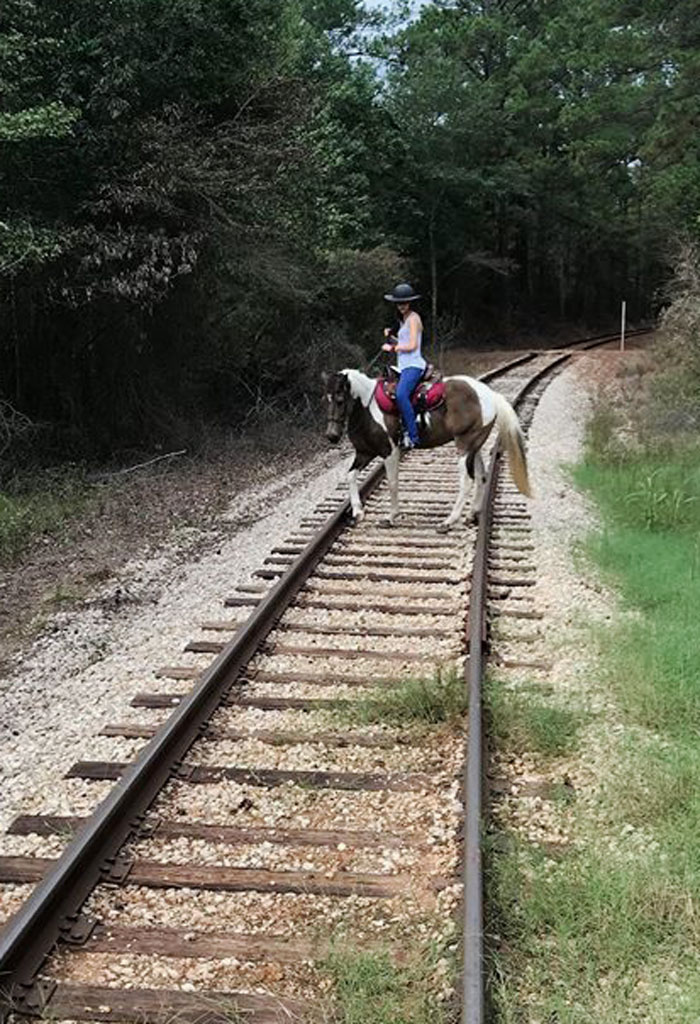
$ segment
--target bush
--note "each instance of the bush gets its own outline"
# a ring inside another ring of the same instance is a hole
[[[330,306],[347,324],[352,342],[362,345],[369,352],[374,341],[379,348],[382,326],[388,326],[394,315],[383,298],[384,294],[408,275],[406,264],[395,251],[386,246],[379,246],[367,251],[344,249],[329,255],[326,269],[327,279],[326,290]]]
[[[654,419],[661,429],[668,433],[676,433],[696,429],[700,424],[700,252],[696,244],[687,241],[680,244],[677,257],[674,276],[668,288],[669,303],[661,318],[661,337],[655,353],[664,369],[658,376],[651,388],[651,402]]]

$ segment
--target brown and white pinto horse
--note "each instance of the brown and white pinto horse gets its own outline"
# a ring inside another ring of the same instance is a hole
[[[420,448],[437,447],[454,440],[457,448],[460,486],[458,497],[449,515],[437,528],[439,532],[445,532],[460,519],[467,497],[468,476],[476,481],[471,517],[477,522],[481,510],[486,473],[480,450],[495,424],[501,442],[507,453],[512,476],[519,491],[529,496],[530,490],[523,436],[516,413],[505,398],[482,382],[467,376],[451,376],[444,379],[444,402],[436,408],[430,409],[419,417]],[[324,375],[328,413],[326,436],[334,444],[340,442],[347,423],[348,436],[355,449],[355,456],[348,473],[352,510],[355,522],[364,516],[356,475],[376,457],[383,458],[390,491],[391,510],[388,522],[392,526],[399,513],[398,491],[401,423],[397,412],[384,412],[377,401],[377,381],[354,369],[345,369],[331,375]]]

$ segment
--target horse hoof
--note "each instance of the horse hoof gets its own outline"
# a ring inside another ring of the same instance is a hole
[[[362,521],[364,519],[365,515],[364,511],[362,511],[352,517],[352,525],[355,526],[359,525]]]
[[[436,528],[437,532],[442,534],[446,533],[450,530],[451,524],[447,523],[440,523]]]

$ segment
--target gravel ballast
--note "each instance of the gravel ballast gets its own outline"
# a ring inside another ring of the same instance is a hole
[[[430,937],[443,940],[453,935],[449,914],[459,898],[457,839],[463,815],[460,778],[465,735],[437,730],[414,747],[379,748],[348,745],[328,748],[314,741],[272,745],[255,737],[211,740],[192,749],[192,764],[310,772],[419,773],[410,791],[319,789],[308,779],[268,787],[258,779],[246,785],[220,776],[205,785],[173,780],[158,800],[154,812],[165,820],[255,828],[403,830],[431,848],[429,856],[407,845],[403,850],[292,849],[261,843],[234,845],[186,839],[147,839],[131,847],[137,857],[169,864],[197,863],[228,868],[321,872],[328,879],[363,870],[410,879],[411,899],[324,898],[298,897],[283,893],[208,893],[141,890],[134,913],[142,922],[196,927],[197,905],[207,901],[216,907],[216,926],[278,934],[289,911],[298,910],[297,927],[312,931],[351,927],[358,937],[402,936],[414,945]],[[136,692],[186,694],[192,682],[154,676],[160,665],[177,665],[204,670],[211,654],[182,653],[186,643],[201,636],[202,623],[243,617],[240,609],[222,612],[222,597],[275,585],[249,579],[273,546],[289,538],[291,527],[334,487],[345,466],[336,464],[302,488],[299,472],[284,483],[290,498],[279,504],[280,487],[269,487],[264,502],[277,502],[276,510],[195,564],[176,566],[165,560],[130,567],[137,577],[163,588],[153,606],[124,609],[117,615],[92,607],[61,619],[59,632],[39,642],[18,669],[9,692],[14,719],[28,721],[7,762],[9,803],[3,807],[0,828],[18,813],[87,814],[112,786],[73,779],[56,784],[56,767],[81,759],[127,760],[145,741],[95,736],[106,722],[158,722],[163,717],[133,712],[128,703]],[[368,581],[360,568],[353,580],[312,579],[304,590],[306,602],[328,597],[355,605],[358,611],[318,612],[301,604],[289,614],[289,625],[378,624],[448,628],[446,637],[418,638],[410,650],[425,660],[382,658],[382,654],[405,651],[397,638],[314,637],[300,630],[279,631],[274,638],[283,647],[323,648],[321,657],[271,651],[257,655],[250,667],[263,675],[245,688],[247,697],[355,700],[377,682],[432,675],[438,664],[465,666],[461,648],[467,593],[464,552],[470,548],[475,531],[462,527],[423,551],[425,558],[445,559],[455,567],[441,582],[410,583],[411,572],[396,571],[401,580]],[[546,393],[534,421],[529,460],[537,497],[531,506],[536,551],[527,560],[549,569],[526,594],[512,594],[500,607],[556,609],[558,577],[566,575],[564,550],[571,541],[565,517],[558,516],[559,464],[580,438],[587,405],[573,399],[577,371],[568,369]],[[125,957],[108,960],[88,953],[56,961],[59,976],[88,983],[272,990],[282,994],[307,994],[319,988],[315,973],[274,972],[249,964],[181,961]],[[216,724],[270,730],[300,719],[301,714],[228,708],[217,713]],[[391,537],[397,553],[413,539],[412,523],[428,541],[442,512],[411,508]],[[375,526],[386,510],[386,498],[378,497],[351,539],[360,546],[386,535]],[[127,885],[125,892],[97,891],[90,903],[108,916],[131,902],[135,887]],[[7,839],[0,852],[58,853],[60,840]],[[366,618],[362,608],[371,599],[398,608],[408,603],[425,614]],[[313,710],[301,730],[323,721],[325,730],[351,727]],[[500,657],[520,657],[523,644],[512,635],[497,646]],[[427,609],[446,603],[456,611],[454,617],[429,615]],[[503,573],[520,573],[518,562],[505,556]],[[520,532],[505,525],[499,534],[517,543]],[[265,673],[288,673],[289,680],[265,681]],[[5,902],[14,903],[16,887],[6,887]],[[433,467],[447,466],[444,458],[429,457]],[[516,686],[522,677],[515,669],[509,681]],[[46,683],[50,662],[59,667]],[[440,875],[443,892],[433,883]]]
[[[105,722],[129,720],[129,702],[137,691],[184,693],[191,687],[185,683],[153,679],[153,671],[165,664],[197,664],[203,667],[209,660],[178,654],[191,639],[196,622],[222,617],[221,601],[240,584],[245,584],[273,545],[282,543],[295,523],[343,479],[348,453],[333,456],[333,464],[328,468],[328,456],[314,458],[305,469],[292,472],[285,479],[234,499],[225,517],[234,518],[248,507],[257,522],[238,531],[217,550],[212,550],[190,563],[180,565],[176,545],[150,559],[128,562],[122,572],[124,583],[133,600],[114,613],[105,602],[110,592],[99,593],[83,608],[57,614],[44,633],[2,681],[2,717],[0,721],[0,830],[4,831],[17,814],[50,807],[58,773],[84,754],[86,738],[98,732]]]

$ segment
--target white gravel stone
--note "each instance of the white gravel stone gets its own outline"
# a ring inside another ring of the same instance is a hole
[[[417,903],[411,893],[395,898],[346,897],[248,892],[232,893],[189,889],[156,891],[152,889],[131,886],[121,891],[118,909],[110,889],[100,888],[88,900],[86,910],[104,920],[128,926],[167,927],[266,934],[290,938],[307,938],[338,930],[347,931],[357,941],[375,937],[390,926],[398,933],[413,936],[416,922],[430,923],[435,906],[449,904],[452,889],[440,894],[424,907]]]
[[[430,792],[342,791],[303,788],[290,783],[270,789],[241,784],[226,780],[218,783],[189,785],[179,782],[171,783],[157,804],[157,813],[165,819],[202,821],[212,824],[246,826],[273,826],[295,828],[352,829],[392,832],[406,830],[420,835],[435,829],[454,833],[460,818],[459,810],[444,792],[436,802],[435,794],[441,787],[450,788],[450,781],[438,775],[431,785]]]
[[[289,783],[272,789],[226,781],[203,785],[171,782],[153,809],[163,819],[226,825],[404,832],[429,844],[431,850],[358,850],[284,847],[270,844],[230,846],[200,841],[150,839],[134,844],[132,852],[149,859],[286,870],[369,871],[410,877],[411,893],[400,899],[316,897],[278,894],[140,890],[128,884],[118,891],[101,887],[91,898],[88,910],[123,924],[264,932],[292,936],[351,930],[355,939],[402,936],[412,943],[453,934],[452,913],[462,894],[456,882],[437,896],[428,883],[437,873],[454,880],[458,861],[457,835],[462,821],[459,773],[463,754],[463,736],[414,729],[422,745],[385,750],[352,746],[328,750],[314,742],[275,747],[254,738],[203,743],[186,758],[189,762],[303,770],[430,772],[424,787],[412,792],[319,790]],[[242,621],[240,610],[222,610],[221,599],[249,583],[249,576],[272,546],[279,545],[339,478],[345,465],[322,472],[324,459],[314,465],[255,495],[254,504],[264,518],[194,564],[178,566],[175,549],[150,563],[132,564],[125,570],[162,589],[158,603],[109,617],[95,610],[67,614],[60,622],[66,633],[39,641],[9,689],[11,715],[28,726],[20,742],[11,742],[7,762],[7,821],[15,813],[87,814],[112,786],[75,780],[56,783],[56,765],[80,759],[123,760],[137,752],[142,742],[92,737],[106,721],[161,722],[164,714],[128,708],[135,692],[185,693],[191,684],[153,676],[161,665],[205,667],[213,657],[182,652],[186,642],[202,635],[196,623],[227,618]],[[455,583],[413,582],[420,560],[404,581],[311,580],[305,591],[305,602],[328,597],[358,606],[354,612],[297,608],[288,614],[288,622],[450,628],[448,639],[416,638],[410,649],[449,663],[462,648],[461,628],[468,589],[462,579],[475,530],[463,526],[451,532],[447,547],[433,530],[445,513],[431,504],[409,504],[398,526],[389,531],[376,528],[388,508],[385,492],[370,502],[367,518],[335,552],[376,543],[398,553],[420,533],[422,561],[444,560],[453,567]],[[343,683],[343,676],[365,675],[368,681],[432,675],[433,664],[412,660],[404,641],[318,637],[287,631],[277,635],[287,645],[407,651],[405,661],[263,654],[251,666],[265,671],[329,673],[328,685],[252,683],[245,695],[356,699],[364,690]],[[288,972],[273,977],[254,965],[208,961],[193,967],[191,961],[121,957],[117,959],[81,954],[56,962],[59,975],[89,983],[264,989],[300,992],[308,979]],[[302,714],[229,708],[217,713],[216,724],[270,730],[303,720]],[[431,465],[437,475],[450,466],[450,484],[433,486],[448,507],[454,493],[454,453],[410,456],[408,469]],[[455,616],[366,613],[369,600],[401,611],[448,602]],[[16,850],[57,850],[60,843],[55,839],[16,841]],[[304,727],[340,728],[337,719],[315,711]],[[522,538],[522,534],[503,528],[503,537]],[[385,726],[375,726],[376,734],[393,735]],[[11,903],[14,894],[8,886],[2,896]]]
[[[149,602],[128,604],[117,614],[102,611],[97,605],[56,614],[47,630],[17,664],[13,674],[2,681],[2,717],[0,721],[0,786],[3,796],[0,812],[0,829],[4,830],[17,814],[57,805],[55,776],[85,754],[85,741],[109,721],[133,720],[128,704],[137,691],[185,693],[190,684],[153,678],[153,671],[165,664],[195,664],[203,667],[212,657],[201,659],[180,652],[193,637],[198,621],[222,618],[222,601],[240,583],[246,583],[271,547],[284,541],[293,526],[344,476],[348,454],[338,455],[318,457],[304,467],[254,493],[237,495],[222,518],[235,518],[248,508],[259,517],[253,525],[240,530],[217,550],[209,551],[196,560],[181,565],[176,543],[154,558],[133,560],[125,565],[122,575],[132,595],[149,594]]]

